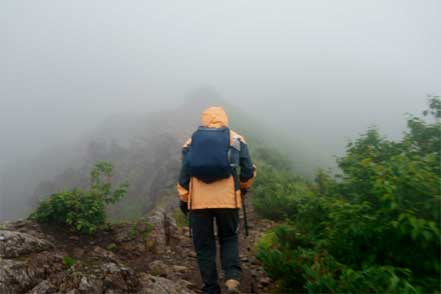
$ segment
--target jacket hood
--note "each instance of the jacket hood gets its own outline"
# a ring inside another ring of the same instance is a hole
[[[226,113],[222,107],[210,107],[203,111],[201,119],[202,125],[202,126],[212,128],[228,127],[228,117]]]

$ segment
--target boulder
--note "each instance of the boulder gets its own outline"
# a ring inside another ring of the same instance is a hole
[[[21,256],[33,253],[40,252],[54,247],[49,241],[37,238],[29,234],[23,233],[16,231],[0,230],[0,257],[8,258],[12,258]]]
[[[167,277],[169,269],[169,266],[165,264],[162,260],[155,260],[149,264],[150,273],[155,276]]]
[[[111,261],[116,262],[118,262],[118,259],[116,255],[112,252],[101,247],[97,246],[95,246],[92,253],[98,257]]]
[[[21,261],[5,259],[0,259],[0,293],[21,293],[32,288],[39,283],[45,278],[45,272],[44,268],[36,267],[29,267],[27,261]]]
[[[32,258],[23,258],[19,260],[13,259],[4,259],[0,257],[0,293],[21,293],[32,289],[53,273],[63,270],[63,264],[62,257],[57,254],[51,254],[47,252],[42,252],[42,253],[32,256]]]
[[[188,288],[194,286],[190,282],[180,279],[175,281],[162,277],[155,276],[145,273],[140,273],[139,278],[142,288],[143,289],[137,293],[140,294],[189,294],[196,293]]]
[[[111,262],[103,265],[102,264],[102,268],[104,273],[104,288],[126,292],[133,292],[134,290],[139,288],[139,283],[137,278],[133,270],[129,268]]]
[[[51,293],[55,293],[57,292],[57,288],[50,282],[48,280],[44,280],[41,282],[31,290],[27,293],[30,294],[42,294]]]
[[[177,265],[173,265],[173,267],[172,267],[174,272],[182,273],[186,273],[188,271],[188,267],[184,266]]]
[[[87,294],[94,294],[94,293],[98,294],[103,292],[103,283],[102,281],[92,277],[93,276],[83,276],[80,281],[78,286],[78,290],[82,293]]]

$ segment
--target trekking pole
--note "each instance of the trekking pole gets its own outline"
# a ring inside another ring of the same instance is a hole
[[[188,222],[189,234],[190,240],[192,237],[192,233],[191,224],[190,211],[188,214]]]
[[[248,223],[246,207],[245,201],[245,197],[248,192],[249,191],[245,189],[240,191],[242,191],[242,203],[244,218],[245,236],[246,237],[248,237]]]
[[[191,218],[190,213],[191,215],[191,210],[189,210],[187,214],[188,227],[189,231],[189,238],[192,239],[192,227]],[[191,204],[190,202],[190,206],[191,208]]]
[[[189,209],[187,214],[188,218],[189,237],[191,240],[192,238],[192,230],[191,217],[190,213],[191,215],[192,205],[192,200],[190,196],[189,198]]]

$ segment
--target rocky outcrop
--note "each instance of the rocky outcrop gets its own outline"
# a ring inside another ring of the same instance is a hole
[[[25,255],[32,253],[39,252],[46,250],[54,246],[50,242],[32,236],[28,234],[15,231],[0,230],[0,257],[6,258],[10,258],[17,257]]]
[[[47,241],[43,240],[17,232],[2,232],[4,236],[8,238],[0,242],[0,247],[3,247],[2,254],[0,258],[0,293],[21,293],[30,289],[42,281],[51,274],[63,270],[63,259],[61,255],[57,254],[53,254],[47,251],[41,250],[53,248]],[[35,245],[34,249],[31,245]]]
[[[0,293],[73,293],[195,293],[186,287],[191,285],[195,288],[194,284],[181,278],[185,267],[181,265],[169,264],[172,260],[166,258],[168,263],[164,263],[161,259],[174,252],[179,240],[180,233],[173,219],[167,216],[163,210],[158,210],[147,219],[142,219],[134,223],[113,225],[109,230],[100,232],[93,236],[76,235],[60,228],[43,226],[31,221],[19,221],[2,225],[0,232]]]
[[[99,232],[92,236],[76,235],[66,230],[55,227],[42,226],[32,221],[21,221],[2,225],[0,232],[0,294],[19,293],[68,293],[73,294],[92,293],[174,293],[179,294],[200,293],[201,282],[194,250],[186,227],[178,228],[174,220],[162,210],[158,209],[147,218],[131,223],[113,225],[108,229]],[[244,240],[244,235],[240,231],[240,248],[243,273],[242,292],[267,293],[271,287],[271,281],[266,275],[252,251],[256,239],[266,230],[271,227],[271,223],[253,219],[251,210],[249,223],[254,226],[250,229],[250,236]]]

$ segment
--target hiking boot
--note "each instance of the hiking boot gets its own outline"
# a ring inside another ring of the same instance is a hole
[[[232,279],[230,279],[226,281],[225,285],[227,288],[227,293],[232,294],[236,294],[240,293],[239,289],[240,283],[238,280]]]

